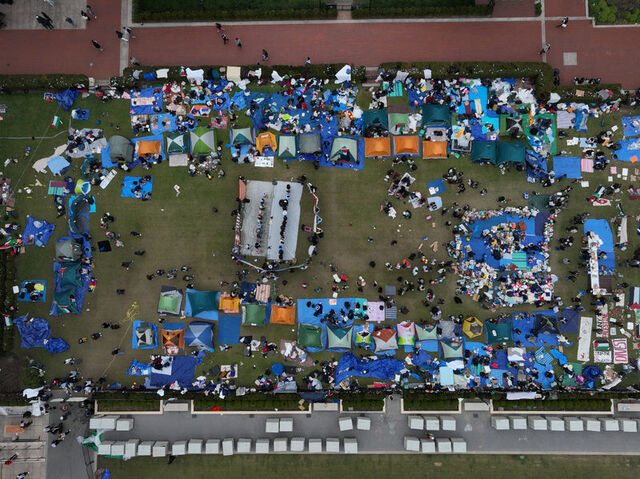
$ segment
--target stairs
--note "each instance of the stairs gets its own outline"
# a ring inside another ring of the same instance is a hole
[[[380,85],[376,80],[378,73],[378,67],[376,66],[374,67],[366,67],[365,76],[365,81],[362,87],[376,87]]]

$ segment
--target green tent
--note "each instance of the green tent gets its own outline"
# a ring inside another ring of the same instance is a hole
[[[407,125],[409,121],[409,113],[388,113],[388,127],[393,130],[400,125],[400,129]]]
[[[264,326],[266,319],[266,306],[264,305],[248,303],[241,306],[242,312],[242,325],[260,326]]]
[[[157,310],[158,314],[165,314],[179,316],[182,303],[183,294],[181,290],[172,287],[162,286]]]
[[[451,124],[451,115],[449,105],[445,104],[427,104],[422,107],[422,126],[444,126],[449,127]]]
[[[471,155],[472,163],[487,163],[496,164],[497,154],[497,142],[491,141],[486,141],[474,140],[472,144]]]
[[[295,136],[287,135],[282,135],[278,137],[278,147],[277,154],[278,158],[285,160],[292,160],[297,158],[297,145]]]
[[[308,324],[299,324],[298,335],[298,344],[303,348],[310,348],[323,349],[323,344],[322,337],[323,333],[321,327]]]
[[[200,126],[190,132],[190,137],[191,153],[193,156],[210,154],[215,148],[215,136],[213,130],[205,127]]]
[[[359,164],[358,155],[358,141],[352,138],[336,136],[333,140],[330,157],[330,161],[334,163],[340,162],[354,164]]]
[[[248,128],[234,129],[231,132],[231,139],[232,145],[236,146],[243,145],[253,145],[255,142],[255,140],[252,128],[246,127]]]
[[[167,154],[184,154],[189,152],[188,144],[188,137],[186,133],[182,134],[175,132],[169,132],[166,137],[166,150]]]
[[[82,281],[80,275],[80,270],[81,266],[80,263],[72,262],[62,262],[60,269],[60,288],[68,287],[76,287],[81,285]]]
[[[460,359],[464,358],[464,342],[459,340],[440,340],[440,355],[441,359],[448,360]]]
[[[419,341],[428,340],[437,340],[437,326],[434,322],[429,324],[415,324],[417,340]]]
[[[327,349],[351,349],[351,340],[353,333],[353,327],[343,327],[327,326]]]
[[[57,291],[54,294],[54,302],[56,314],[61,314],[72,313],[76,314],[80,312],[78,306],[74,293],[76,288],[72,287],[68,287]]]
[[[134,146],[131,141],[119,135],[113,135],[109,141],[109,149],[110,159],[112,163],[125,163],[133,161]]]
[[[187,294],[188,303],[190,306],[191,312],[191,316],[196,316],[201,313],[209,311],[218,311],[218,297],[219,293],[215,291],[188,291]]]
[[[512,324],[511,320],[510,320],[499,323],[495,323],[488,321],[484,321],[486,340],[488,344],[504,343],[513,341],[512,330]]]
[[[499,165],[506,164],[521,165],[525,165],[525,144],[521,142],[499,142],[497,146],[497,159],[496,164]]]
[[[378,129],[382,129],[388,132],[388,126],[389,124],[388,119],[387,110],[383,109],[376,110],[365,111],[362,116],[363,120],[363,127],[362,125],[363,136],[373,136],[374,130]],[[367,134],[368,129],[372,130]]]

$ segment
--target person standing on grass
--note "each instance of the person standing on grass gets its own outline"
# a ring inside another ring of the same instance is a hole
[[[87,4],[86,8],[88,13],[91,15],[96,19],[97,19],[97,16],[91,6]]]
[[[102,46],[95,40],[91,40],[92,45],[97,49],[102,52],[103,50]]]
[[[235,43],[237,47],[242,48],[242,44],[241,40],[237,37],[235,39]]]
[[[91,19],[88,15],[83,9],[80,13],[82,17],[83,18],[87,21],[91,21]]]

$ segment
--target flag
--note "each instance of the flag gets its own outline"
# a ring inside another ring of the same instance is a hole
[[[59,116],[55,115],[50,125],[50,127],[55,129],[59,128],[62,124],[62,120]]]

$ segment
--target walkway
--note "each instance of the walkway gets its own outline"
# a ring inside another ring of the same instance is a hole
[[[579,0],[545,0],[542,17],[533,16],[533,0],[497,0],[494,18],[379,20],[358,20],[249,23],[239,22],[224,25],[232,42],[224,47],[212,23],[189,25],[134,25],[136,37],[129,45],[118,41],[114,32],[130,21],[129,0],[95,0],[92,4],[99,18],[88,23],[85,29],[43,31],[0,31],[0,45],[4,60],[0,66],[0,73],[50,73],[63,72],[86,73],[96,78],[107,78],[118,74],[131,55],[145,65],[253,64],[259,61],[262,48],[268,50],[271,64],[302,64],[308,55],[314,63],[337,62],[371,65],[393,61],[535,61],[540,59],[538,52],[546,40],[552,46],[545,60],[560,70],[563,83],[570,83],[574,76],[599,77],[605,82],[621,82],[625,88],[637,88],[640,75],[640,63],[632,61],[640,41],[640,26],[595,27],[586,16],[586,2]],[[555,28],[564,16],[571,17],[567,29]],[[93,38],[102,44],[105,52],[99,52],[89,43]],[[242,50],[233,45],[234,37],[242,38]]]

